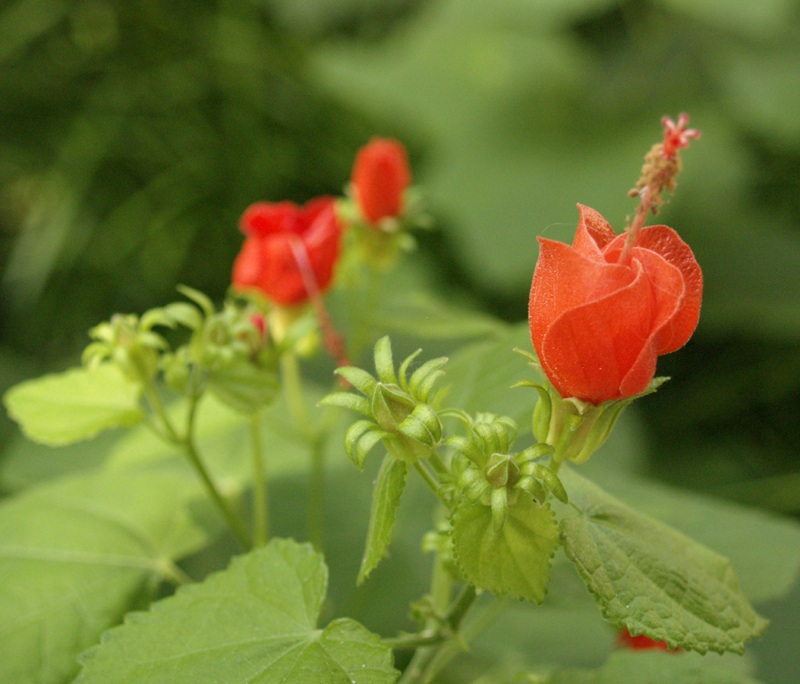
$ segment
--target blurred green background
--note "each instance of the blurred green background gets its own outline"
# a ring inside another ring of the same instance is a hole
[[[538,235],[569,241],[577,221],[576,201],[597,208],[619,231],[636,204],[625,196],[638,177],[644,153],[661,137],[660,117],[687,111],[704,136],[683,154],[685,168],[675,197],[660,217],[691,244],[705,273],[705,296],[700,326],[686,349],[662,359],[658,371],[674,379],[640,406],[649,474],[663,480],[789,515],[800,516],[800,10],[791,0],[628,0],[196,0],[4,0],[0,6],[0,250],[1,286],[0,387],[72,362],[87,342],[86,329],[117,311],[139,311],[173,300],[178,281],[222,298],[241,239],[235,223],[251,201],[307,198],[343,191],[355,151],[374,134],[398,137],[410,147],[415,180],[423,186],[438,227],[420,236],[419,261],[432,265],[435,284],[511,322],[525,319]],[[793,640],[800,625],[800,590],[786,602],[762,609],[776,623],[768,638],[758,645],[759,675],[767,683],[800,681]],[[7,419],[1,436],[5,445],[17,438]]]

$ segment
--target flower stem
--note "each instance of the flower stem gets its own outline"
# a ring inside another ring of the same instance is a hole
[[[269,508],[266,473],[260,434],[260,415],[257,411],[251,418],[250,429],[253,463],[253,543],[256,547],[265,545],[269,537]]]
[[[173,424],[167,412],[160,395],[152,382],[144,386],[144,393],[158,422],[149,424],[156,435],[168,442],[182,448],[189,461],[199,476],[208,494],[228,524],[232,532],[245,549],[251,548],[250,539],[240,518],[219,491],[202,461],[194,441],[194,429],[196,412],[200,397],[197,393],[190,396],[185,436],[181,436]]]
[[[233,533],[245,549],[251,549],[250,538],[240,518],[220,492],[201,459],[193,438],[194,410],[197,400],[193,400],[190,410],[189,428],[183,443],[184,450],[190,462],[202,480],[207,492],[222,514]]]
[[[308,485],[309,499],[307,526],[309,537],[316,549],[322,551],[324,535],[324,479],[325,469],[324,430],[316,430],[312,424],[303,393],[302,381],[296,356],[287,352],[281,358],[281,366],[284,390],[289,410],[299,431],[310,447],[311,460]]]

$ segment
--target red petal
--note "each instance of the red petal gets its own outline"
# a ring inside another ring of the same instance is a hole
[[[684,287],[683,299],[679,309],[671,319],[659,332],[656,346],[658,355],[669,353],[682,347],[690,338],[698,323],[702,296],[703,281],[702,272],[690,248],[673,229],[662,225],[644,227],[637,237],[633,255],[639,250],[649,250],[658,254],[679,270],[683,277]],[[622,234],[604,250],[605,258],[610,261],[616,260],[624,242]]]
[[[579,253],[588,258],[598,259],[602,257],[601,250],[617,236],[610,225],[599,212],[589,207],[578,204],[580,216],[578,227],[572,246]]]
[[[278,203],[259,202],[248,207],[242,215],[239,222],[240,229],[244,234],[264,237],[271,234],[295,231],[299,207],[291,202],[285,201]]]
[[[597,404],[624,396],[620,389],[622,380],[637,360],[649,336],[654,304],[650,285],[640,264],[634,262],[632,270],[637,273],[635,279],[627,285],[620,287],[601,299],[567,309],[550,325],[542,341],[540,359],[551,381],[564,397],[574,397]],[[655,371],[655,353],[651,368]]]
[[[247,237],[239,253],[234,262],[232,276],[232,284],[237,288],[242,290],[254,287],[258,287],[260,275],[262,268],[263,257],[261,245],[261,240],[255,237]]]

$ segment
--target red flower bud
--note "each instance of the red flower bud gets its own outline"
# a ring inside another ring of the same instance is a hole
[[[341,227],[336,216],[333,198],[323,197],[309,201],[303,208],[289,202],[252,204],[240,218],[240,228],[247,237],[233,267],[232,280],[234,287],[240,290],[255,288],[261,291],[274,303],[285,306],[301,304],[309,299],[309,278],[320,292],[328,288],[332,280],[334,267],[340,252]]]
[[[597,405],[603,402],[633,396],[645,390],[655,374],[657,356],[677,350],[688,341],[698,322],[702,293],[702,274],[691,250],[672,229],[662,225],[643,227],[637,234],[626,263],[618,263],[627,235],[616,235],[603,217],[593,209],[578,204],[581,219],[572,246],[539,237],[540,254],[534,275],[529,304],[529,318],[532,341],[544,371],[555,388],[565,398],[574,397]]]
[[[386,217],[399,217],[403,208],[403,193],[412,181],[405,148],[400,142],[389,139],[373,138],[368,144],[360,149],[357,154],[351,179],[354,195],[363,216],[369,222],[374,224]]]

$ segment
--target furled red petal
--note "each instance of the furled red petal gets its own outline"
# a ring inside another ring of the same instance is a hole
[[[680,308],[666,325],[660,330],[656,341],[657,353],[661,355],[677,350],[689,340],[698,323],[702,296],[703,279],[701,270],[690,248],[672,228],[662,225],[644,227],[637,237],[632,254],[641,258],[640,250],[649,250],[659,255],[681,272],[685,288]],[[606,247],[604,254],[607,260],[615,262],[624,243],[624,236],[621,235]]]
[[[591,260],[579,254],[571,247],[562,243],[539,237],[540,253],[534,274],[529,305],[529,319],[534,347],[540,352],[542,339],[550,324],[565,310],[601,298],[631,282],[636,276],[630,267]]]
[[[298,206],[291,202],[286,201],[278,203],[259,202],[248,207],[242,215],[239,222],[240,230],[246,235],[255,235],[263,237],[274,233],[291,232],[297,229]]]
[[[255,231],[248,236],[234,264],[232,279],[234,286],[240,289],[258,288],[272,301],[283,306],[300,304],[310,298],[303,271],[298,261],[298,255],[307,257],[310,275],[320,292],[325,291],[331,283],[335,266],[339,256],[342,228],[336,217],[334,199],[325,197],[313,200],[300,209],[290,203],[254,205],[248,220],[255,224]],[[283,217],[281,224],[275,217],[281,216],[287,206],[293,207],[291,217]]]
[[[397,141],[389,139],[374,138],[358,151],[353,169],[352,182],[357,201],[365,218],[373,224],[383,218],[399,216],[402,210],[403,194],[410,183],[411,179],[405,147]]]
[[[602,258],[602,249],[617,236],[610,225],[598,211],[578,203],[580,217],[578,226],[572,246],[577,252],[588,258],[597,260]]]
[[[654,301],[651,286],[640,263],[634,261],[629,271],[636,273],[633,281],[617,289],[604,297],[582,305],[566,308],[549,326],[541,342],[540,362],[555,388],[565,397],[574,397],[596,404],[624,396],[620,389],[623,379],[640,356],[650,334],[650,324],[653,318]],[[652,351],[652,370],[654,374],[656,355]]]
[[[260,238],[253,236],[246,237],[246,239],[239,253],[234,262],[232,276],[232,283],[234,287],[240,290],[244,290],[259,286],[260,275],[262,270],[263,256],[263,252]]]

